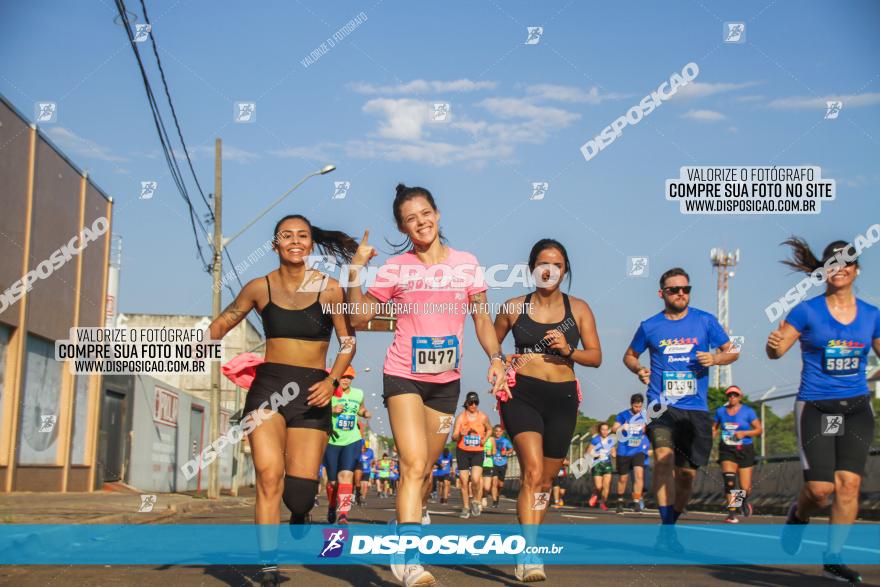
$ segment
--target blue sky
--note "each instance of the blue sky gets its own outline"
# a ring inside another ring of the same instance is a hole
[[[733,378],[749,394],[798,382],[797,352],[774,364],[764,359],[762,347],[770,328],[762,309],[800,279],[777,263],[786,253],[777,244],[791,234],[804,235],[817,250],[836,238],[850,239],[878,220],[880,123],[879,6],[876,2],[671,2],[667,3],[487,2],[406,3],[388,0],[376,2],[268,2],[257,5],[200,1],[147,3],[154,32],[182,128],[205,192],[213,191],[213,139],[224,140],[224,233],[231,234],[302,176],[330,161],[338,171],[312,180],[230,246],[239,262],[270,237],[274,221],[284,213],[303,212],[317,225],[397,240],[390,209],[396,182],[425,186],[435,194],[451,246],[474,252],[483,264],[523,262],[535,240],[550,235],[568,246],[573,269],[571,293],[589,301],[596,315],[606,361],[599,370],[578,369],[585,389],[584,413],[600,418],[625,407],[627,397],[642,387],[619,361],[639,321],[660,310],[655,279],[669,266],[683,265],[692,275],[694,305],[715,312],[714,277],[709,261],[710,247],[739,248],[743,258],[731,285],[731,326],[748,339]],[[42,129],[115,200],[114,232],[125,239],[119,309],[135,313],[210,313],[210,276],[200,270],[184,206],[167,173],[134,59],[110,1],[5,3],[0,10],[0,91],[29,117],[37,100],[58,102],[58,121]],[[664,198],[664,181],[685,165],[774,165],[816,165],[837,182],[838,197],[815,216],[686,216]],[[579,152],[580,146],[692,60],[700,66],[696,83],[655,110],[588,163]],[[376,406],[387,335],[364,334],[355,366],[373,368],[358,381]],[[462,389],[484,389],[485,362],[468,325]],[[877,250],[865,253],[857,294],[877,305],[880,292]],[[361,12],[367,19],[307,68],[300,61]],[[627,256],[649,256],[650,280],[626,277]],[[722,43],[724,21],[746,22],[745,43]],[[446,124],[427,121],[428,103],[450,102],[452,117]],[[234,123],[234,102],[256,102],[256,123]],[[267,273],[277,265],[268,256],[242,274],[246,280]],[[140,45],[156,92],[162,87],[147,43]],[[138,200],[141,180],[160,182],[154,199]],[[826,99],[845,103],[838,119],[824,120]],[[532,181],[551,184],[544,200],[530,200]],[[351,181],[346,199],[332,199],[333,181]],[[540,43],[526,46],[527,26],[544,26]],[[503,301],[523,290],[490,291],[490,301]],[[172,121],[161,96],[166,124]],[[788,401],[773,406],[787,412]]]

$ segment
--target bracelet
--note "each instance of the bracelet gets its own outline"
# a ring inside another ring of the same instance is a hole
[[[563,358],[569,358],[572,356],[576,349],[574,349],[569,343],[568,348],[569,348],[569,352],[567,355],[563,355]]]
[[[491,355],[490,356],[490,362],[497,359],[502,361],[503,362],[505,361],[505,357],[503,353],[504,352],[498,352]]]

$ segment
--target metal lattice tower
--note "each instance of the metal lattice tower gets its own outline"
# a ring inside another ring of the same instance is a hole
[[[717,272],[717,318],[729,336],[731,332],[729,318],[729,280],[736,274],[733,270],[739,262],[739,250],[737,249],[733,252],[726,252],[722,249],[714,248],[710,250],[710,258],[713,266]],[[712,374],[711,383],[713,387],[727,388],[732,383],[732,372],[730,364],[725,366],[715,367]]]

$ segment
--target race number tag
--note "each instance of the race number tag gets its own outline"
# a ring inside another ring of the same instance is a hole
[[[627,429],[628,435],[628,440],[627,445],[630,447],[638,447],[641,445],[643,433],[643,425],[639,424],[629,424]]]
[[[412,362],[411,369],[412,373],[437,374],[458,368],[459,360],[459,342],[457,336],[450,335],[442,337],[412,337]]]
[[[865,349],[861,348],[826,346],[824,351],[823,368],[824,372],[833,376],[843,376],[854,375],[858,373]]]
[[[667,397],[683,397],[697,394],[697,382],[693,371],[663,371],[663,375],[662,379],[663,389]]]
[[[354,414],[339,414],[337,418],[337,428],[344,431],[352,430],[354,428],[355,418]]]
[[[478,435],[464,435],[464,446],[472,447],[476,447],[481,445],[481,437]]]
[[[732,446],[739,446],[743,444],[743,440],[736,438],[735,434],[738,428],[738,424],[734,423],[726,423],[722,432],[722,441],[725,445]]]

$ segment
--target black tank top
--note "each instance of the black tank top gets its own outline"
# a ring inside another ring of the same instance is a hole
[[[331,314],[323,312],[319,302],[320,292],[314,303],[305,308],[297,310],[283,308],[273,303],[271,297],[271,289],[268,274],[266,278],[269,300],[260,312],[263,323],[265,338],[285,338],[315,341],[329,341],[333,327]]]
[[[512,330],[517,354],[527,354],[531,353],[551,355],[561,355],[557,350],[549,348],[546,343],[542,341],[549,329],[557,329],[562,331],[567,342],[571,345],[572,349],[577,349],[580,341],[579,331],[571,310],[569,298],[566,294],[562,293],[565,310],[563,321],[552,323],[540,323],[533,320],[527,313],[532,294],[528,293],[525,298],[523,308],[518,319],[513,325]]]

